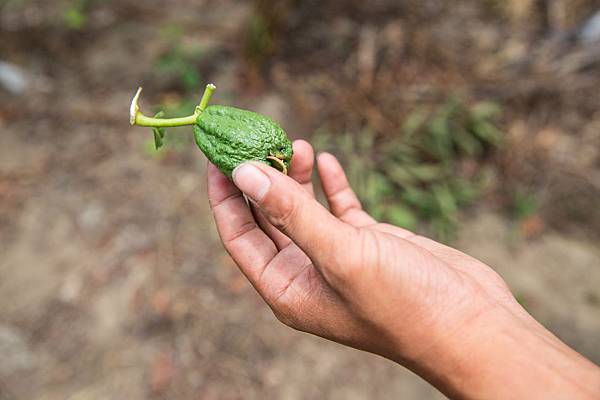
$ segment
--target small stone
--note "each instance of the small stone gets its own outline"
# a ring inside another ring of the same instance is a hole
[[[582,27],[579,36],[580,40],[585,43],[590,43],[600,39],[600,10],[599,10],[589,18],[586,22]]]
[[[15,372],[24,371],[33,368],[35,361],[35,356],[31,351],[22,333],[12,326],[4,325],[0,325],[0,377],[5,377]]]
[[[21,95],[27,90],[29,83],[27,76],[23,69],[13,64],[8,63],[0,61],[0,86],[4,88],[11,93],[15,95]]]

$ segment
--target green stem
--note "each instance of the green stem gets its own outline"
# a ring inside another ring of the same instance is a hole
[[[150,127],[173,127],[191,125],[195,124],[198,117],[206,108],[214,91],[217,88],[212,84],[208,84],[206,87],[199,105],[195,109],[194,114],[186,117],[170,118],[168,119],[149,117],[143,114],[139,109],[138,103],[142,88],[140,87],[137,92],[132,101],[130,109],[130,123],[134,125]]]
[[[211,97],[216,88],[216,86],[215,85],[211,83],[206,86],[205,90],[198,107],[201,113],[206,108]]]
[[[140,112],[136,114],[135,125],[147,127],[172,127],[192,125],[196,123],[196,120],[199,114],[193,113],[195,114],[185,117],[174,118],[164,119],[156,118],[145,116]]]

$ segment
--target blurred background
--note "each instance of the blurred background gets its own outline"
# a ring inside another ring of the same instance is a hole
[[[385,360],[287,329],[275,319],[223,251],[211,219],[205,194],[205,158],[194,145],[190,128],[168,130],[164,149],[155,151],[151,130],[128,126],[128,104],[138,84],[146,88],[140,104],[149,113],[163,109],[169,116],[190,114],[208,81],[218,86],[212,103],[234,105],[267,114],[281,123],[293,138],[303,138],[339,156],[367,209],[380,219],[412,229],[457,247],[490,264],[505,278],[524,307],[571,346],[600,364],[600,21],[600,2],[589,0],[405,0],[337,1],[243,0],[0,0],[0,375],[0,399],[439,399],[444,397],[408,371]]]

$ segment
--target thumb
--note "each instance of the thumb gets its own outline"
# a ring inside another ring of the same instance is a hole
[[[357,237],[357,230],[334,217],[329,211],[307,193],[296,181],[265,164],[257,162],[249,162],[240,165],[234,170],[232,176],[235,184],[245,195],[259,207],[268,220],[272,224],[292,239],[311,259],[320,269],[324,266],[341,266],[342,258],[349,254],[346,248],[350,248],[349,244]]]

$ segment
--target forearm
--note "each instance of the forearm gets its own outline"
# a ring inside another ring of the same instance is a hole
[[[488,318],[482,318],[475,326],[467,327],[460,335],[453,335],[435,345],[425,356],[415,364],[414,370],[452,398],[475,399],[595,399],[600,397],[600,369],[566,345],[531,318],[516,318],[509,314],[499,313]]]

